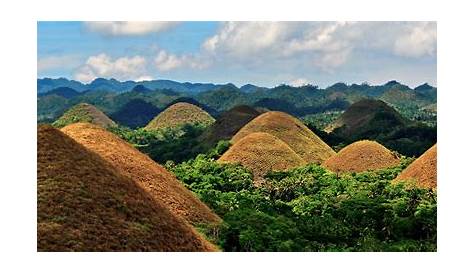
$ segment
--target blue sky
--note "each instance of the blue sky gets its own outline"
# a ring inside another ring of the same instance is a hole
[[[356,83],[366,82],[378,84],[394,79],[412,86],[427,82],[436,86],[437,35],[435,22],[38,22],[38,77],[64,77],[88,83],[96,77],[113,78],[121,80],[166,79],[195,82],[233,83],[239,86],[248,83],[270,87],[283,83],[291,84],[296,86],[309,83],[324,87],[337,82]]]

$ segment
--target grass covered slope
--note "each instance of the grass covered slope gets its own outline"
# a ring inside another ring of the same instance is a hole
[[[351,138],[360,139],[356,136],[361,136],[369,134],[371,130],[375,129],[380,132],[384,127],[388,130],[393,130],[394,127],[402,126],[406,124],[406,122],[400,114],[396,110],[389,106],[383,101],[371,99],[363,99],[353,104],[334,122],[329,125],[325,130],[347,138]]]
[[[203,223],[217,223],[221,219],[216,215],[190,191],[184,187],[182,183],[171,173],[135,148],[112,133],[100,127],[86,123],[76,123],[63,128],[62,131],[79,143],[102,157],[124,175],[132,179],[152,196],[156,200],[161,202],[167,206],[170,211],[177,215],[194,224]]]
[[[200,124],[209,125],[214,123],[215,119],[210,115],[206,112],[200,108],[194,105],[187,103],[183,102],[179,102],[170,106],[153,119],[144,129],[153,130],[165,128],[173,128],[181,126],[187,124]]]
[[[63,127],[70,124],[80,122],[87,122],[95,124],[105,128],[112,126],[116,126],[116,123],[113,121],[102,112],[95,107],[89,104],[85,103],[81,103],[74,106],[63,114],[60,118],[53,123],[53,126],[58,127]]]
[[[398,175],[398,177],[394,180],[395,182],[406,181],[414,181],[418,187],[429,188],[433,189],[437,188],[437,146],[436,144],[428,150],[417,159]]]
[[[304,160],[298,155],[284,142],[278,138],[270,134],[262,132],[255,132],[247,135],[238,141],[227,151],[219,158],[218,162],[227,163],[239,163],[251,171],[257,180],[265,175],[270,171],[282,171],[301,166],[306,164]]]
[[[292,116],[283,112],[271,111],[260,115],[242,128],[238,132],[232,139],[231,142],[236,143],[251,133],[262,132],[270,134],[278,138],[284,142],[298,155],[306,162],[311,163],[321,163],[328,158],[335,154],[333,150],[299,120]]]
[[[216,248],[200,236],[194,229],[181,219],[175,216],[163,205],[154,199],[132,180],[122,175],[118,171],[96,154],[88,150],[57,129],[43,125],[38,127],[37,174],[37,251],[212,251]]]
[[[323,166],[334,172],[358,172],[382,169],[396,166],[400,164],[400,160],[397,155],[375,141],[364,140],[362,141],[358,141],[345,147],[335,155],[328,159],[323,164]]]
[[[249,106],[244,105],[240,105],[233,108],[223,113],[217,118],[215,123],[211,126],[207,128],[199,138],[202,143],[209,148],[214,146],[218,141],[223,140],[229,140],[244,126],[249,122],[256,117],[261,114],[261,112]]]

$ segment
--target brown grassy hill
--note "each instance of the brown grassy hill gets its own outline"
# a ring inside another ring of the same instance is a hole
[[[206,112],[197,106],[187,103],[183,102],[179,102],[170,106],[154,118],[144,129],[153,130],[165,128],[172,128],[181,126],[187,124],[194,124],[199,123],[207,125],[214,123],[215,119],[210,115]]]
[[[131,178],[156,199],[164,203],[172,212],[194,224],[203,223],[217,223],[221,219],[216,215],[177,179],[174,175],[126,142],[105,129],[99,127],[88,123],[76,123],[63,128],[62,131],[79,143],[99,155],[122,173],[122,174]]]
[[[229,140],[246,124],[256,117],[261,114],[261,112],[249,106],[244,105],[240,105],[233,108],[223,113],[217,118],[215,123],[211,126],[207,128],[199,138],[200,142],[208,147],[212,147],[220,140]]]
[[[246,125],[230,140],[235,143],[251,133],[260,132],[268,133],[280,139],[284,142],[305,161],[309,163],[320,163],[335,154],[333,150],[299,120],[292,116],[283,112],[275,111],[270,111],[260,115]]]
[[[63,114],[60,118],[53,123],[53,126],[58,127],[63,127],[70,124],[78,122],[87,122],[95,124],[101,126],[105,128],[116,125],[117,124],[113,121],[102,112],[95,107],[89,104],[85,103],[81,103],[74,106]]]
[[[57,129],[41,124],[38,128],[37,173],[37,251],[212,251],[216,249],[183,220],[170,212],[165,206],[154,199],[131,179],[122,175],[118,171],[96,154],[88,150]]]
[[[389,106],[384,101],[369,99],[363,99],[353,104],[335,121],[326,127],[325,132],[333,132],[339,135],[350,138],[356,135],[363,135],[366,131],[370,131],[374,129],[386,128],[391,129],[395,127],[405,125],[406,121],[402,117],[396,110]]]
[[[337,154],[326,160],[323,164],[323,166],[334,172],[359,172],[371,170],[376,170],[395,166],[401,163],[398,156],[380,144],[374,141],[362,140],[364,141],[358,141],[347,146],[340,150]]]
[[[263,177],[267,173],[270,171],[281,171],[301,166],[307,163],[299,156],[284,142],[278,138],[270,134],[261,132],[255,132],[247,135],[238,141],[218,159],[219,162],[240,163],[252,172],[256,180]]]
[[[394,181],[396,182],[403,181],[414,181],[417,186],[427,188],[437,188],[437,146],[436,144],[433,146],[407,167],[406,169],[402,171]]]

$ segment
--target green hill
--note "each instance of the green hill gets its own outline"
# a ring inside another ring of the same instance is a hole
[[[102,112],[95,107],[89,104],[85,103],[81,103],[76,105],[67,111],[57,120],[53,124],[53,126],[58,127],[63,127],[70,124],[80,122],[87,122],[95,124],[104,127],[104,128],[112,126],[116,126],[116,123],[113,121]]]

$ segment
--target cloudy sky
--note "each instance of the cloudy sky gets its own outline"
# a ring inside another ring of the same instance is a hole
[[[113,78],[120,80],[166,79],[194,82],[233,83],[239,86],[248,83],[270,87],[285,83],[298,86],[309,83],[324,87],[339,82],[380,84],[394,79],[413,87],[426,82],[436,86],[437,34],[435,22],[38,22],[38,77],[64,77],[87,83],[98,77]]]

